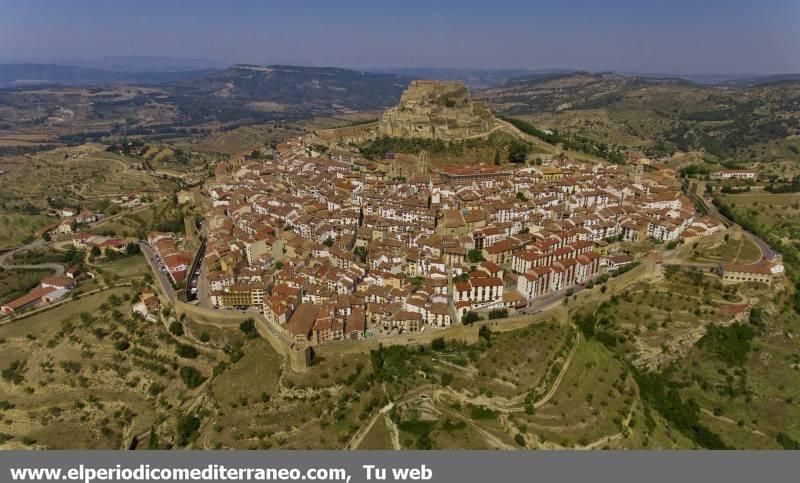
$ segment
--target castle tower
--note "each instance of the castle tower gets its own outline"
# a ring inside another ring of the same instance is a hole
[[[312,348],[304,344],[293,344],[289,349],[288,354],[289,358],[290,368],[295,372],[305,372],[310,367],[312,356]]]

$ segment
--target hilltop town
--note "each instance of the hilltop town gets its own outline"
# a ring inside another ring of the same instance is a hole
[[[207,240],[203,261],[208,288],[207,297],[198,303],[221,309],[248,309],[263,313],[266,320],[293,342],[315,345],[332,341],[438,329],[487,317],[524,313],[544,308],[540,301],[586,285],[635,261],[619,247],[652,239],[666,244],[701,237],[721,229],[719,222],[698,215],[669,169],[649,172],[611,164],[555,161],[532,167],[446,167],[423,173],[414,165],[403,171],[416,173],[408,178],[397,176],[399,159],[391,154],[373,163],[356,156],[336,160],[313,151],[313,147],[299,138],[281,144],[271,153],[257,153],[216,165],[216,176],[204,184],[214,207],[206,215]],[[407,156],[402,162],[412,165],[420,161]]]
[[[0,256],[2,371],[6,432],[0,432],[3,447],[135,447],[146,442],[149,448],[584,448],[785,447],[796,443],[783,429],[784,418],[800,418],[800,409],[782,388],[798,369],[793,339],[800,330],[800,299],[793,288],[797,263],[791,244],[798,207],[791,179],[775,180],[772,167],[758,164],[708,169],[679,157],[658,156],[537,126],[521,118],[496,117],[459,82],[412,81],[395,106],[336,123],[317,120],[299,126],[285,123],[238,128],[220,135],[214,146],[252,146],[235,154],[205,153],[135,139],[52,150],[27,173],[21,159],[6,186],[23,175],[70,173],[63,196],[18,209],[38,214],[35,238],[20,229]],[[238,68],[236,72],[275,76],[280,71]],[[69,439],[55,422],[72,425]],[[116,177],[105,177],[102,166],[113,166]],[[755,385],[769,393],[759,398]]]

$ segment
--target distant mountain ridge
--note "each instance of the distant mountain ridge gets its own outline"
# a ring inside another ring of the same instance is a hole
[[[78,86],[120,84],[162,84],[201,77],[211,74],[216,71],[207,69],[199,70],[161,72],[133,72],[111,71],[79,66],[52,64],[39,64],[23,63],[21,64],[0,64],[0,87],[4,88],[42,84],[52,84],[70,86]]]
[[[387,68],[374,70],[377,72],[392,73],[416,79],[426,79],[444,81],[456,80],[462,82],[473,90],[489,88],[501,85],[512,79],[534,78],[538,76],[555,75],[562,75],[575,71],[567,69],[526,69],[522,68],[492,69],[466,68]]]
[[[707,158],[730,162],[754,162],[759,160],[794,159],[800,152],[800,76],[790,75],[772,76],[712,85],[695,83],[679,77],[628,76],[610,72],[597,73],[575,72],[563,75],[544,76],[529,80],[511,80],[501,86],[481,91],[475,95],[491,106],[496,113],[512,116],[525,116],[538,127],[572,132],[596,141],[639,148],[655,155],[694,151],[702,152]]]
[[[383,73],[373,73],[333,67],[310,67],[283,65],[270,65],[266,66],[239,64],[224,70],[215,72],[201,78],[174,83],[172,88],[176,94],[208,97],[243,102],[268,102],[284,106],[290,110],[300,110],[315,113],[380,109],[395,104],[411,79],[400,75]]]

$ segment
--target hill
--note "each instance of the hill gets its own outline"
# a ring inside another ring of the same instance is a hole
[[[411,79],[393,74],[379,74],[336,68],[303,67],[278,65],[269,66],[237,65],[223,71],[201,78],[174,84],[170,90],[181,100],[193,99],[198,102],[224,101],[229,104],[240,104],[255,111],[289,112],[311,114],[323,114],[335,112],[345,112],[383,108],[396,102]]]
[[[379,69],[375,72],[392,73],[417,79],[428,79],[442,81],[462,81],[469,89],[482,89],[499,86],[513,79],[526,78],[530,79],[546,75],[561,75],[572,71],[556,69],[539,69],[535,70],[518,68],[500,69],[440,68],[395,68],[393,69]]]
[[[74,66],[18,64],[14,66],[0,66],[0,85],[16,85],[14,88],[0,90],[0,133],[38,135],[54,143],[77,143],[124,135],[163,140],[191,136],[201,136],[221,128],[232,129],[242,125],[300,120],[315,117],[382,109],[397,102],[410,79],[394,74],[377,74],[337,68],[238,65],[222,71],[206,71],[200,76],[196,71],[162,72],[155,74],[114,72]],[[27,152],[38,147],[19,144],[15,138],[11,147],[0,146],[0,152]],[[59,82],[73,86],[37,85],[48,82]]]
[[[640,148],[655,154],[668,154],[676,151],[700,151],[711,159],[719,161],[746,162],[795,158],[800,154],[800,83],[791,80],[739,88],[720,86],[698,85],[683,79],[625,76],[613,73],[579,73],[556,75],[530,80],[512,80],[499,87],[482,91],[475,96],[488,103],[494,111],[506,115],[523,117],[542,128],[565,130],[599,141]]]

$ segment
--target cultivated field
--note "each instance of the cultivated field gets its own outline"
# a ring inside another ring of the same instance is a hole
[[[0,179],[0,198],[8,207],[30,205],[39,208],[46,208],[48,199],[57,199],[63,203],[96,209],[104,200],[137,192],[157,193],[170,189],[171,183],[152,176],[146,172],[130,166],[130,159],[106,151],[100,145],[85,145],[74,148],[63,148],[32,154],[4,157],[0,162],[0,169],[7,171]]]

